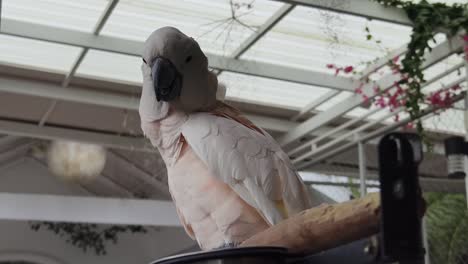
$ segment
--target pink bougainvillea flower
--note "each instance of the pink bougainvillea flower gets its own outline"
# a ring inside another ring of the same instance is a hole
[[[368,96],[364,94],[363,97],[364,103],[367,103],[369,101],[369,97]]]
[[[327,64],[326,67],[330,69],[336,68],[335,67],[335,65],[333,64]]]
[[[380,96],[376,99],[375,104],[375,105],[379,107],[384,108],[387,106],[385,98],[382,96]]]
[[[468,42],[468,34],[463,36],[463,40],[466,42]]]
[[[407,123],[405,126],[406,129],[410,129],[414,128],[414,124],[410,122],[411,123]]]
[[[348,66],[344,68],[344,72],[347,73],[349,73],[353,71],[354,69],[354,67],[352,66]]]
[[[375,94],[376,94],[380,93],[380,89],[378,85],[375,85],[373,88]]]
[[[461,87],[458,83],[457,85],[455,85],[450,88],[452,91],[456,91],[461,89]]]

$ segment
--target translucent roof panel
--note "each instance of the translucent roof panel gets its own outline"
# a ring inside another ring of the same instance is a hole
[[[31,68],[31,67],[44,69],[61,72],[69,72],[81,49],[81,48],[63,45],[40,41],[28,39],[9,36],[0,34],[0,63],[4,63],[18,65]]]
[[[427,94],[444,88],[461,79],[466,75],[466,71],[464,70],[463,63],[463,58],[459,55],[454,54],[424,71],[425,79],[430,80],[440,75],[444,76],[433,83],[424,87],[423,93]],[[457,65],[463,65],[458,70],[451,73],[446,72]]]
[[[92,32],[101,15],[104,11],[109,0],[82,0],[78,1],[74,0],[3,0],[3,4],[2,17],[12,19],[19,20],[32,23],[64,28],[88,32]]]
[[[427,95],[433,93],[442,89],[447,89],[454,85],[455,83],[466,80],[466,75],[464,70],[463,67],[460,71],[456,71],[449,74],[429,85],[423,88],[423,93]]]
[[[238,74],[230,72],[223,72],[219,77],[220,82],[226,83],[227,89],[226,98],[237,101],[261,103],[270,105],[298,110],[305,106],[309,103],[323,95],[329,91],[329,89],[277,80]]]
[[[248,1],[232,1],[237,5],[231,7],[230,0],[196,0],[178,1],[156,0],[121,0],[103,29],[102,34],[142,41],[146,39],[155,29],[166,26],[173,26],[197,40],[204,51],[217,54],[230,55],[240,43],[247,38],[261,25],[282,5],[278,2],[262,0]],[[234,12],[236,19],[231,19]]]
[[[344,91],[333,97],[319,106],[318,105],[317,110],[321,111],[325,111],[333,107],[334,107],[352,95],[353,93]]]
[[[96,77],[99,79],[103,79],[133,83],[141,83],[142,81],[141,73],[140,69],[142,61],[140,57],[120,54],[94,50],[89,50],[76,72],[77,75],[89,77]]]
[[[402,46],[408,42],[410,38],[411,28],[403,26],[375,20],[369,21],[365,18],[299,6],[297,7],[241,57],[247,59],[307,69],[331,74],[335,73],[326,67],[327,64],[335,64],[339,66],[358,66],[364,63],[383,56],[388,52]],[[366,26],[368,27],[372,36],[372,40],[367,40]]]
[[[436,131],[440,133],[457,134],[466,134],[464,124],[464,111],[455,109],[449,109],[424,120],[423,119],[423,124],[426,129],[430,131]]]

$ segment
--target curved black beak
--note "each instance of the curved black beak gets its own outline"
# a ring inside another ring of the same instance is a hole
[[[153,62],[152,69],[152,75],[154,87],[156,95],[157,101],[171,101],[175,99],[180,96],[182,85],[182,75],[178,72],[177,68],[173,65],[171,61],[165,58],[161,57],[156,57]]]

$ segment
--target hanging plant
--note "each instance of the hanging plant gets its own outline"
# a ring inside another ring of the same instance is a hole
[[[431,50],[429,44],[434,38],[437,31],[447,32],[448,38],[454,36],[462,30],[468,31],[468,4],[454,4],[450,6],[443,3],[429,3],[425,0],[415,3],[398,0],[373,0],[383,5],[395,7],[403,9],[413,23],[413,29],[407,52],[404,58],[401,62],[401,66],[400,72],[404,77],[397,83],[404,88],[406,96],[405,107],[411,118],[416,119],[421,113],[420,104],[428,102],[421,90],[421,84],[425,82],[422,66],[425,52]],[[422,134],[423,130],[421,121],[417,120],[416,123],[417,131]],[[440,102],[440,100],[429,99],[429,102]],[[443,102],[451,102],[444,97]],[[440,97],[440,93],[432,97]],[[451,93],[446,93],[443,95],[448,95]]]
[[[426,218],[430,263],[435,264],[464,264],[468,263],[468,213],[466,201],[466,197],[462,194],[435,193],[431,192],[423,194],[427,204]]]
[[[377,107],[387,108],[391,111],[395,111],[397,108],[404,107],[406,111],[415,123],[417,131],[425,139],[423,126],[420,120],[418,120],[422,110],[421,105],[426,104],[442,108],[449,108],[453,102],[453,98],[461,88],[458,84],[452,87],[443,87],[439,90],[428,95],[422,94],[422,85],[425,81],[422,66],[424,62],[424,56],[427,51],[431,51],[430,42],[435,41],[434,37],[437,32],[443,32],[447,34],[449,38],[454,36],[464,30],[468,33],[468,4],[454,4],[450,6],[443,3],[429,3],[425,0],[415,3],[398,0],[373,0],[383,5],[400,8],[406,12],[409,18],[413,23],[413,29],[410,42],[407,47],[407,52],[404,58],[400,61],[399,57],[392,58],[388,63],[393,74],[398,75],[400,80],[394,84],[394,88],[382,93],[380,88],[376,84],[374,88],[375,99],[373,102]],[[349,69],[353,66],[346,66],[342,67],[331,64],[327,64],[327,68],[335,70],[335,75],[341,72],[346,73],[356,73],[353,71],[346,71],[343,69]],[[369,83],[370,79],[366,78],[355,90],[356,94],[361,94],[366,102],[369,98],[362,90],[365,83]],[[464,49],[465,55],[465,59],[468,59],[468,36],[466,34],[463,38],[465,45]],[[366,39],[375,41],[368,27],[366,25]],[[395,121],[399,120],[398,113],[395,117]],[[409,126],[414,125],[410,122]]]
[[[147,231],[144,227],[135,225],[115,225],[104,228],[95,224],[88,224],[53,222],[32,222],[30,226],[32,230],[37,231],[42,228],[54,232],[55,234],[65,238],[67,243],[69,243],[81,249],[85,252],[93,249],[96,255],[104,255],[107,253],[106,248],[106,242],[110,241],[115,245],[118,241],[118,237],[119,233],[124,233],[128,232],[135,233],[147,233]]]

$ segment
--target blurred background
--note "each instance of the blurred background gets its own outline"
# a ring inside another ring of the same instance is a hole
[[[314,204],[343,202],[379,190],[376,146],[381,135],[393,131],[415,131],[416,123],[400,104],[390,108],[389,101],[401,76],[395,73],[395,65],[401,65],[413,30],[413,24],[402,10],[394,7],[384,8],[377,2],[364,0],[269,1],[260,0],[0,0],[0,263],[62,264],[67,263],[146,263],[165,256],[198,250],[195,242],[186,235],[175,213],[168,190],[166,168],[159,154],[143,136],[137,111],[141,87],[140,69],[142,44],[151,31],[163,26],[173,26],[196,39],[208,57],[210,67],[227,87],[227,103],[238,108],[255,123],[273,135],[288,154],[309,187]],[[448,36],[443,32],[435,32],[423,68],[425,79],[421,91],[430,100],[420,105],[424,112],[420,119],[431,147],[426,147],[419,173],[421,186],[428,204],[424,230],[429,254],[428,263],[468,264],[468,219],[465,178],[448,178],[447,161],[444,151],[444,139],[454,135],[465,137],[467,120],[464,92],[467,88],[467,71],[461,35]],[[439,91],[451,90],[450,104],[443,106],[435,103]],[[449,6],[467,1],[441,1]],[[379,96],[385,90],[390,97]]]

